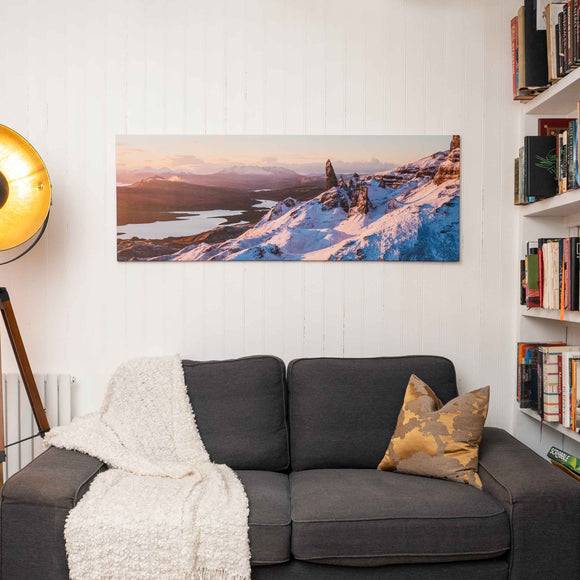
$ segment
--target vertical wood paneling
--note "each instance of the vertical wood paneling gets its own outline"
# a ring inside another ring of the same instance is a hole
[[[439,2],[391,0],[332,1],[232,0],[132,0],[100,3],[32,0],[0,4],[4,30],[0,43],[2,121],[30,138],[48,163],[54,187],[54,204],[48,232],[35,252],[14,264],[1,267],[2,282],[9,285],[35,369],[72,373],[80,378],[74,413],[97,409],[111,371],[123,358],[178,351],[193,358],[216,358],[268,352],[288,360],[297,356],[369,356],[422,353],[444,354],[456,362],[461,389],[493,384],[492,423],[509,424],[508,402],[512,397],[513,312],[512,255],[508,247],[513,222],[508,198],[517,113],[509,97],[510,56],[507,23],[518,3],[451,1]],[[115,134],[174,133],[422,134],[462,134],[461,262],[457,264],[368,263],[278,264],[118,264],[115,260]],[[23,42],[17,23],[33,21]],[[9,353],[4,363],[8,371],[14,364]]]

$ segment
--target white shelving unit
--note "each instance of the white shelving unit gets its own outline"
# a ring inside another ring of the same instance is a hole
[[[543,237],[559,237],[580,235],[580,189],[568,191],[564,194],[517,208],[519,216],[518,239],[518,260],[524,256],[526,242]],[[580,99],[580,69],[576,69],[540,95],[522,105],[521,126],[521,143],[524,135],[537,135],[538,119],[542,117],[577,117],[577,104]],[[531,309],[522,306],[517,309],[517,340],[531,342],[554,341],[564,341],[570,344],[580,344],[580,312],[565,312],[561,321],[559,311],[535,308]],[[544,456],[551,445],[555,445],[580,457],[580,435],[558,424],[545,422],[541,428],[540,418],[533,410],[521,409],[514,401],[514,430],[517,437]]]
[[[566,437],[575,441],[580,442],[580,434],[576,433],[573,431],[561,425],[556,423],[552,423],[544,422],[543,425],[548,427],[553,430],[557,431]],[[521,409],[522,413],[530,417],[539,423],[541,423],[541,419],[539,415],[534,411],[530,409]]]

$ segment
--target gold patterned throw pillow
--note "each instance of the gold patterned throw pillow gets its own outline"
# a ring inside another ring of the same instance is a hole
[[[482,490],[481,481],[477,473],[479,445],[488,410],[489,396],[489,386],[458,396],[444,405],[430,388],[416,376],[412,375],[409,381],[395,430],[384,457],[377,469],[445,479],[470,484]]]

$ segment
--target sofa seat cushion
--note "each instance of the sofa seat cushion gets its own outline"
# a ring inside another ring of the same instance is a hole
[[[274,564],[285,562],[291,558],[290,549],[291,524],[290,488],[288,475],[280,473],[261,471],[241,470],[236,472],[245,489],[248,498],[250,511],[249,516],[249,533],[251,556],[251,562],[252,566]]]
[[[505,553],[510,548],[510,529],[507,513],[490,495],[471,486],[454,482],[410,475],[363,469],[330,469],[293,472],[290,477],[292,504],[292,553],[296,559],[321,563],[356,566],[379,566],[384,564],[443,562],[492,558]]]

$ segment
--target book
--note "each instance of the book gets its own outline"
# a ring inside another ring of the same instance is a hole
[[[510,20],[511,42],[512,73],[512,87],[513,99],[518,100],[518,63],[517,40],[517,15]]]
[[[520,205],[519,188],[519,157],[514,159],[514,205]]]
[[[542,416],[545,421],[559,423],[562,417],[562,353],[580,349],[578,346],[538,346],[538,355],[542,360],[542,375],[538,377],[539,384],[538,389],[538,395],[542,397],[542,403],[539,410]]]
[[[576,430],[576,420],[577,398],[577,364],[579,359],[572,359],[570,362],[571,391],[571,429]]]
[[[549,85],[548,76],[546,30],[536,30],[537,11],[535,0],[525,0],[524,5],[518,10],[517,21],[518,34],[517,39],[518,83],[518,89],[544,89]]]
[[[558,61],[559,55],[556,30],[558,23],[558,15],[563,11],[564,2],[552,2],[546,6],[545,13],[547,45],[548,78],[549,82],[555,82],[560,79]],[[517,42],[517,17],[515,17],[516,21],[511,26],[515,26],[516,44]]]
[[[577,161],[575,151],[575,147],[577,143],[576,134],[577,136],[577,120],[576,119],[569,121],[569,126],[567,132],[566,155],[567,160],[566,179],[566,184],[567,190],[573,189],[578,186],[578,178],[576,170],[576,165]]]
[[[569,70],[568,47],[569,43],[568,31],[569,31],[568,25],[569,17],[569,7],[567,2],[563,8],[562,16],[561,37],[562,44],[563,64],[563,70],[564,74],[568,74]]]
[[[564,351],[561,356],[562,375],[561,382],[561,392],[560,423],[565,427],[570,428],[572,420],[572,413],[571,409],[572,405],[572,388],[571,365],[571,360],[580,358],[580,350],[572,350],[568,351]]]
[[[580,63],[580,47],[578,35],[578,18],[579,16],[578,11],[580,8],[578,0],[572,0],[572,43],[572,61],[576,68]]]
[[[521,6],[518,11],[517,16],[517,85],[518,91],[522,90],[526,90],[525,77],[525,66],[526,62],[525,55],[525,7]]]
[[[527,88],[544,88],[549,84],[548,79],[547,59],[545,57],[547,49],[546,34],[546,30],[540,30],[536,29],[537,11],[536,0],[525,0],[524,4],[525,12],[525,67],[526,75],[525,80]]]
[[[544,420],[548,422],[559,422],[559,362],[558,357],[561,356],[561,347],[549,347],[539,346],[539,355],[542,359],[542,374],[541,378],[542,390],[542,406],[539,410]]]
[[[557,141],[556,137],[550,136],[526,136],[524,139],[524,199],[529,202],[553,196],[557,194],[558,190],[556,178],[556,158]]]
[[[527,254],[525,258],[526,291],[526,307],[531,308],[540,307],[539,276],[539,257],[537,253]]]
[[[525,260],[520,260],[520,305],[526,305],[526,279],[525,264]]]
[[[570,121],[575,120],[571,118],[539,118],[538,121],[538,136],[557,136],[559,133],[568,129]]]
[[[567,135],[567,130],[560,133],[557,137],[557,165],[558,187],[558,193],[565,193],[567,190]]]
[[[562,347],[567,346],[563,343],[518,342],[517,347],[517,394],[516,396],[521,408],[528,408],[540,412],[541,394],[542,385],[539,378],[542,374],[542,367],[539,355],[539,347]]]
[[[519,171],[519,188],[518,186],[520,204],[526,204],[527,202],[525,196],[525,151],[524,147],[520,147],[519,152],[519,161],[518,165]]]
[[[540,307],[545,309],[560,310],[562,315],[564,311],[580,311],[580,236],[562,238],[540,238],[535,242],[527,241],[520,274],[522,287],[521,303],[531,307]]]

